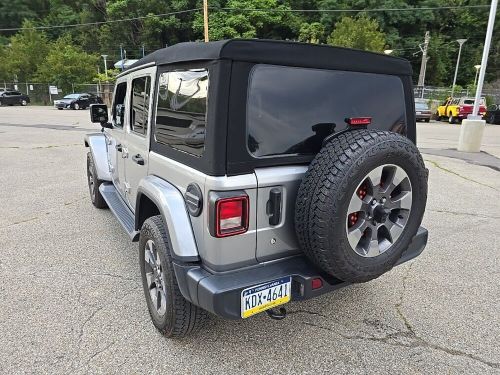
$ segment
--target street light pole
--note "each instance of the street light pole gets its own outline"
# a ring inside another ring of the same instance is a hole
[[[478,114],[483,85],[492,36],[498,0],[492,0],[491,3],[488,23],[482,57],[477,85],[473,109],[472,113],[467,116],[462,122],[457,150],[461,151],[470,152],[480,152],[483,134],[486,122]]]
[[[451,97],[453,97],[456,81],[459,65],[460,58],[461,54],[461,50],[463,45],[467,40],[468,39],[458,39],[456,40],[459,44],[459,51],[457,59],[456,67],[453,81],[451,93]]]
[[[107,68],[107,59],[108,55],[101,55],[101,57],[102,57],[104,61],[105,75],[106,79],[108,79]]]
[[[487,30],[485,40],[479,76],[477,84],[476,92],[473,110],[472,114],[467,117],[470,118],[477,118],[480,103],[479,103],[482,91],[487,63],[491,42],[495,19],[496,11],[498,3],[498,0],[492,0],[491,4],[489,17]]]
[[[475,78],[474,83],[474,88],[476,85],[478,76],[479,70],[481,66],[482,65],[475,65],[474,67],[476,70]]]

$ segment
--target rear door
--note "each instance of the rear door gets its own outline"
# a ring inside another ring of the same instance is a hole
[[[134,211],[137,194],[137,190],[140,180],[146,176],[148,171],[148,162],[150,142],[150,129],[152,106],[153,83],[156,72],[156,67],[152,67],[147,69],[143,69],[138,72],[131,73],[129,76],[129,92],[130,100],[128,106],[128,126],[126,131],[124,144],[127,150],[128,156],[125,160],[125,168],[126,200],[133,212]]]

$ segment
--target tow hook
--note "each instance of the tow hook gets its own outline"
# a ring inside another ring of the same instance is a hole
[[[270,309],[265,311],[270,318],[274,320],[283,320],[287,315],[286,309],[284,307],[280,307],[278,312],[274,309]]]

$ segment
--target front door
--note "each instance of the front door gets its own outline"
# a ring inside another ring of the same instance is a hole
[[[132,211],[134,211],[136,202],[137,190],[140,180],[147,176],[150,140],[150,128],[152,108],[153,78],[156,73],[156,67],[151,67],[129,75],[129,90],[130,100],[128,106],[128,125],[125,143],[129,155],[125,162],[125,176],[127,188],[126,199]]]
[[[127,87],[127,83],[126,79],[122,81],[118,81],[115,89],[114,98],[111,110],[111,122],[114,128],[110,129],[105,129],[105,134],[107,141],[108,162],[113,182],[116,188],[123,197],[126,191],[125,176],[124,161],[127,156],[125,144],[125,131],[127,124],[126,106],[128,102]]]

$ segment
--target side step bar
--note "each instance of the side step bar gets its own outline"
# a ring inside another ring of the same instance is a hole
[[[134,216],[132,212],[128,207],[112,183],[102,183],[99,189],[104,199],[112,212],[118,220],[129,236],[133,242],[138,241],[140,232],[135,230],[135,221]]]

